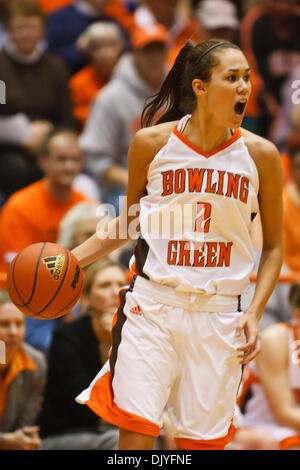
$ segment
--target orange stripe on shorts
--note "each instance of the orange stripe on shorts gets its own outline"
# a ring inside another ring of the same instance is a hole
[[[183,438],[175,438],[174,440],[178,447],[185,450],[223,450],[228,443],[232,440],[233,434],[236,428],[233,424],[231,424],[228,431],[227,435],[223,437],[217,439],[207,440],[198,440]]]
[[[108,371],[96,381],[92,388],[89,400],[85,404],[95,413],[105,420],[118,427],[124,429],[137,433],[143,434],[156,437],[160,434],[160,427],[157,425],[139,416],[123,410],[116,405],[112,388],[112,381],[111,372]]]

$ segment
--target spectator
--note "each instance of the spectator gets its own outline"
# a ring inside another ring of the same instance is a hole
[[[294,145],[298,142],[300,142],[300,109],[299,90],[300,64],[294,68],[281,88],[281,102],[282,104],[273,128],[273,140],[282,152],[288,152],[289,147]]]
[[[78,143],[78,137],[73,131],[57,130],[50,135],[46,142],[40,159],[40,163],[44,173],[44,178],[12,195],[3,207],[1,214],[1,246],[5,262],[9,264],[16,253],[30,244],[42,241],[56,242],[59,224],[65,213],[77,203],[87,199],[72,188],[73,180],[80,171],[83,163],[82,155]],[[27,316],[26,323],[26,341],[37,348],[47,352],[53,329],[59,320],[42,321]]]
[[[102,420],[90,410],[77,404],[74,399],[82,389],[87,386],[106,361],[111,342],[111,328],[114,312],[117,306],[117,297],[119,289],[126,284],[126,278],[122,268],[106,259],[102,259],[87,268],[85,276],[83,295],[82,299],[87,310],[85,315],[72,323],[60,325],[55,331],[49,354],[49,364],[48,377],[43,406],[40,418],[41,432],[43,439],[41,450],[105,450],[116,449],[118,440],[118,429]]]
[[[267,327],[275,323],[282,322],[290,323],[292,319],[292,310],[288,300],[290,286],[288,282],[278,282],[267,303],[263,314],[260,321],[260,330],[262,331]],[[256,273],[261,255],[262,243],[262,234],[260,213],[259,212],[252,222],[251,237],[253,248],[255,264],[254,269],[254,273]],[[241,307],[243,311],[246,311],[249,306],[255,290],[255,282],[252,281],[247,291],[242,297]],[[281,276],[288,276],[288,269],[284,264],[281,269]]]
[[[122,52],[124,47],[122,33],[120,29],[116,24],[105,22],[96,22],[89,26],[82,34],[79,38],[77,43],[80,50],[89,57],[91,62],[85,67],[74,75],[70,81],[71,97],[74,104],[74,114],[83,126],[88,116],[90,105],[99,91],[109,80]]]
[[[96,232],[97,225],[103,216],[104,214],[100,213],[98,204],[84,201],[77,204],[67,212],[61,221],[59,227],[57,243],[71,251],[77,245],[82,243]]]
[[[299,237],[300,217],[300,142],[295,147],[291,148],[289,154],[291,161],[291,180],[286,183],[283,194],[284,206],[284,216],[283,223],[285,247],[284,254],[284,261],[288,268],[292,271],[300,272],[300,241]]]
[[[75,126],[75,120],[73,116],[67,76],[65,67],[61,60],[48,52],[43,38],[44,34],[44,20],[42,12],[35,0],[16,0],[8,4],[7,26],[8,34],[6,41],[0,53],[0,61],[1,79],[6,83],[6,104],[1,104],[0,109],[0,187],[6,198],[14,192],[40,178],[41,174],[37,164],[36,157],[46,136],[54,126]]]
[[[12,303],[6,290],[0,290],[0,341],[5,343],[6,361],[4,365],[0,360],[0,450],[35,450],[40,446],[39,429],[36,425],[36,420],[41,402],[46,375],[46,362],[43,354],[24,343],[25,326],[24,315]]]
[[[47,27],[47,37],[50,50],[60,56],[68,66],[72,75],[89,63],[87,57],[77,49],[76,44],[79,37],[86,29],[89,25],[97,21],[103,21],[117,23],[113,18],[106,15],[104,11],[109,0],[76,0],[70,5],[55,11],[48,16]],[[126,34],[124,32],[124,40],[128,43]]]
[[[270,133],[270,126],[279,111],[279,107],[281,104],[281,89],[284,82],[292,71],[300,62],[300,17],[296,8],[296,0],[264,0],[263,4],[259,4],[250,10],[244,17],[241,24],[241,46],[247,57],[254,72],[258,72],[262,80],[260,96],[260,106],[262,117],[264,121],[264,134]]]
[[[137,6],[136,2],[120,0],[110,0],[107,4],[104,11],[106,15],[115,19],[124,29],[128,35],[130,35],[135,26],[134,16],[133,13]]]
[[[239,20],[236,6],[230,0],[204,0],[199,3],[198,7],[195,11],[196,18],[200,23],[204,29],[206,38],[222,38],[236,44],[238,38],[237,35],[239,28]]]
[[[96,232],[98,224],[107,221],[110,217],[108,209],[105,205],[101,205],[94,203],[82,202],[77,204],[67,212],[61,221],[58,236],[58,243],[62,246],[71,250],[86,240]],[[135,243],[133,240],[129,245],[120,248],[111,253],[108,258],[113,261],[120,264],[125,271],[129,281],[132,277],[132,274],[129,270],[129,262],[132,255]],[[78,305],[67,315],[68,319],[72,319],[79,314]]]
[[[299,366],[300,360],[299,349],[300,327],[300,282],[294,282],[291,287],[289,295],[289,300],[293,310],[293,325],[281,323],[270,326],[262,334],[260,355],[244,369],[242,385],[239,394],[239,404],[244,409],[240,425],[235,434],[234,441],[243,445],[243,449],[264,450],[274,449],[287,450],[300,450],[300,408],[299,404],[300,378],[300,370]],[[259,432],[261,439],[253,444],[254,432]],[[250,399],[245,398],[251,389]]]
[[[157,23],[163,25],[167,28],[169,35],[169,55],[168,60],[169,66],[172,66],[177,55],[180,49],[185,45],[186,41],[191,39],[198,43],[204,40],[204,34],[201,25],[194,20],[182,14],[179,10],[180,0],[144,0],[140,6],[138,6],[134,13],[135,25],[140,28],[147,28]]]
[[[94,178],[98,180],[103,192],[103,201],[114,205],[118,211],[119,196],[123,195],[127,182],[127,153],[131,139],[140,126],[140,119],[145,100],[157,91],[163,79],[166,69],[166,64],[168,33],[162,25],[157,25],[147,29],[136,28],[132,36],[133,52],[122,56],[116,68],[110,83],[104,87],[96,97],[87,122],[80,139],[80,144],[87,158],[87,167]]]

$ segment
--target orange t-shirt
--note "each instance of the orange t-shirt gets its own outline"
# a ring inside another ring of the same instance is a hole
[[[46,186],[46,181],[42,179],[21,190],[18,191],[11,196],[4,205],[1,212],[1,224],[0,228],[1,250],[5,261],[10,261],[13,254],[18,252],[22,249],[31,244],[43,241],[52,242],[56,243],[58,232],[59,224],[64,215],[76,204],[89,198],[72,189],[70,199],[66,202],[57,201],[49,192]],[[2,258],[2,263],[0,262],[2,269],[6,266]],[[3,286],[3,272],[1,273],[2,284]]]
[[[110,0],[106,6],[104,10],[104,14],[115,19],[127,32],[127,33],[131,33],[133,29],[135,24],[134,17],[133,13],[129,12],[126,7],[123,1],[117,0]]]
[[[69,5],[73,3],[73,0],[37,0],[37,2],[40,6],[45,14],[49,14],[58,9]]]
[[[10,385],[14,379],[21,371],[26,370],[32,370],[36,369],[36,365],[33,361],[23,349],[16,352],[10,364],[4,379],[0,378],[0,424],[2,420],[4,413],[7,396],[8,390]]]
[[[96,68],[93,64],[89,64],[74,75],[69,82],[69,85],[71,93],[71,98],[73,102],[74,106],[73,110],[74,114],[81,123],[84,124],[88,116],[91,103],[94,99],[101,88],[106,84],[100,80],[96,70]]]
[[[283,192],[284,214],[283,224],[284,234],[284,261],[291,271],[300,272],[300,240],[299,236],[300,218],[300,196],[296,193],[294,182],[288,182],[285,186]]]

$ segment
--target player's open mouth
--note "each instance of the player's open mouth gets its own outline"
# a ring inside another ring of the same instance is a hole
[[[240,101],[236,103],[234,107],[234,110],[237,117],[241,118],[243,117],[247,101]]]

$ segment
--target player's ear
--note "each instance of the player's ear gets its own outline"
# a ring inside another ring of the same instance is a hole
[[[206,86],[204,81],[197,78],[192,81],[192,87],[194,92],[196,96],[203,96],[205,95],[207,91]]]

